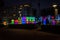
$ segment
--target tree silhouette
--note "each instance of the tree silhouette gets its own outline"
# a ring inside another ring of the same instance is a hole
[[[50,15],[54,15],[54,8],[51,7],[51,8],[42,9],[41,11],[41,15],[44,16]]]

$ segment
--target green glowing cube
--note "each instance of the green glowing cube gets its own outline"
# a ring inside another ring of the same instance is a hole
[[[12,19],[11,22],[11,24],[14,24],[14,19]]]

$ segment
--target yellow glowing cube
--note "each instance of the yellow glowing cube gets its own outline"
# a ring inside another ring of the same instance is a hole
[[[18,24],[22,24],[22,22],[20,21],[18,21]]]

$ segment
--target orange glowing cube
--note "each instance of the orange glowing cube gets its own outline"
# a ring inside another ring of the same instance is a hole
[[[7,25],[7,22],[5,21],[4,20],[3,25]]]

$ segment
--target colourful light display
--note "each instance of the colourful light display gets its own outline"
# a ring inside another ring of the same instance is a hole
[[[22,17],[22,24],[26,24],[26,17]]]
[[[42,22],[42,17],[39,17],[39,22]]]
[[[29,24],[28,20],[27,22],[26,20],[26,24]]]
[[[43,20],[43,25],[46,25],[46,19]]]
[[[60,16],[58,14],[56,17],[56,20],[60,20]]]
[[[46,25],[46,17],[44,17],[46,16],[42,17],[42,24],[45,25]]]
[[[26,17],[22,17],[22,21],[26,21]]]
[[[35,22],[35,17],[30,17],[30,22],[34,24]]]
[[[26,17],[26,21],[29,21],[29,17]]]
[[[14,19],[12,19],[11,22],[11,24],[14,24]]]
[[[26,17],[26,20],[28,24],[35,23],[35,17]]]
[[[13,18],[9,24],[35,24],[39,19],[39,22],[40,22],[44,25],[48,24],[47,23],[51,23],[53,25],[57,24],[56,23],[56,21],[55,20],[60,20],[60,16],[57,16],[56,19],[53,17],[55,16],[52,16],[48,15],[47,17],[43,16],[45,17],[40,16],[38,20],[37,18],[37,21],[35,17],[18,17],[18,19],[14,20]],[[6,20],[6,22],[10,22],[6,19],[1,20],[3,21]],[[48,22],[47,21],[48,19]]]
[[[27,17],[26,18],[26,24],[29,24],[29,19],[31,18]]]
[[[52,25],[56,25],[56,21],[54,20],[52,20]]]
[[[53,19],[54,19],[54,16],[50,17]]]
[[[47,18],[50,24],[51,20],[51,16],[49,15],[48,14]]]
[[[7,25],[7,22],[5,21],[4,20],[3,25]]]
[[[18,20],[16,20],[18,19],[14,20],[14,24],[18,24]]]
[[[19,16],[18,19],[18,24],[22,24],[22,20]]]

